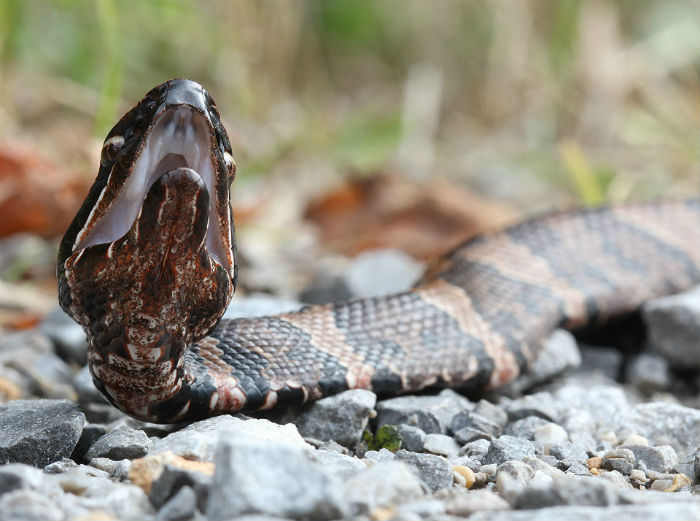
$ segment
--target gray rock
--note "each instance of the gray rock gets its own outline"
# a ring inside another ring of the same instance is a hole
[[[170,464],[165,464],[161,473],[152,483],[149,495],[151,502],[156,508],[160,508],[176,495],[180,489],[186,487],[193,491],[197,499],[198,506],[203,510],[206,505],[212,480],[212,476],[204,473]]]
[[[385,448],[381,448],[379,451],[371,450],[365,452],[364,457],[365,460],[376,463],[388,462],[394,460],[396,456],[394,453]]]
[[[642,307],[642,315],[647,327],[649,345],[653,350],[667,359],[673,368],[686,369],[700,369],[700,286],[684,293],[652,300],[645,303]]]
[[[476,414],[488,420],[502,429],[506,424],[508,420],[508,413],[503,408],[481,398],[476,404],[473,409],[474,414]]]
[[[588,454],[585,450],[569,441],[567,441],[562,444],[551,447],[549,453],[561,462],[563,462],[565,467],[567,468],[576,463],[584,464],[588,458]]]
[[[94,385],[88,366],[85,366],[79,371],[75,375],[72,380],[72,385],[82,406],[90,403],[99,403],[101,404],[108,403],[104,397]]]
[[[620,431],[621,438],[625,437],[625,432],[632,432],[646,437],[652,445],[670,445],[675,449],[681,461],[685,460],[687,454],[692,454],[700,445],[700,410],[670,403],[652,402],[637,405],[615,416],[613,423],[616,430]]]
[[[450,487],[453,481],[453,466],[448,460],[440,456],[429,454],[414,453],[403,450],[399,450],[396,454],[397,459],[407,464],[416,470],[423,482],[427,485],[430,490],[434,492],[438,490]]]
[[[47,315],[39,326],[39,330],[49,338],[55,346],[57,352],[64,360],[73,362],[79,365],[86,365],[87,346],[86,336],[81,326],[79,325],[58,306],[52,312]]]
[[[77,444],[76,445],[71,454],[71,458],[80,463],[85,463],[89,461],[85,456],[90,447],[101,437],[106,434],[107,430],[104,425],[94,424],[86,424],[83,429]]]
[[[567,505],[606,506],[613,505],[619,502],[619,493],[617,488],[612,484],[602,480],[593,478],[577,478],[567,477],[562,479],[557,479],[545,484],[534,484],[525,488],[512,504],[516,509],[534,509],[552,506]]]
[[[193,518],[197,510],[197,496],[194,490],[188,486],[183,486],[159,509],[156,515],[156,519],[160,521],[185,521]]]
[[[659,472],[670,472],[678,463],[678,457],[673,448],[667,445],[661,446],[633,445],[626,445],[621,448],[629,450],[633,453],[636,461],[640,461],[644,463],[647,469]]]
[[[342,516],[347,509],[338,480],[319,465],[309,460],[302,449],[289,444],[259,441],[241,441],[229,438],[222,438],[216,452],[216,468],[205,514],[213,520],[228,519],[247,514],[262,514],[284,517],[314,519],[334,519]]]
[[[490,441],[483,439],[479,439],[468,443],[464,445],[460,451],[460,455],[465,455],[479,462],[481,462],[484,457],[488,452],[491,445]]]
[[[512,422],[507,425],[504,431],[504,434],[534,441],[537,429],[549,425],[557,425],[538,416],[528,416]]]
[[[629,402],[623,389],[613,384],[596,384],[591,382],[589,378],[579,379],[571,379],[554,393],[554,399],[557,407],[562,411],[577,411],[588,414],[594,422],[604,425],[609,424],[612,418],[618,417],[620,412],[629,408]],[[577,430],[564,425],[570,432]]]
[[[505,409],[511,422],[530,416],[537,416],[548,421],[555,422],[559,415],[558,407],[550,392],[543,391],[536,393],[527,395],[511,401],[505,405]]]
[[[16,400],[0,406],[0,463],[19,462],[41,467],[69,456],[79,440],[85,418],[76,404],[65,400]]]
[[[467,443],[476,439],[484,438],[490,440],[500,435],[503,426],[486,417],[475,412],[465,411],[456,415],[453,419],[451,426],[451,430],[454,434],[456,439],[461,443]]]
[[[618,447],[618,448],[606,451],[602,456],[603,460],[611,458],[621,458],[627,460],[629,463],[634,464],[636,460],[635,457],[634,452],[628,449]]]
[[[625,381],[630,384],[633,385],[643,392],[648,393],[663,391],[669,388],[671,383],[671,377],[668,360],[658,355],[647,354],[643,353],[633,358],[628,364],[625,369]]]
[[[433,433],[425,436],[423,451],[444,456],[448,458],[454,458],[458,456],[460,448],[457,444],[454,439],[446,435]]]
[[[535,472],[531,466],[521,461],[507,461],[497,466],[496,474],[496,489],[505,500],[509,502],[513,502],[535,475]]]
[[[450,460],[451,464],[454,466],[458,466],[458,465],[467,467],[471,469],[472,471],[476,472],[480,469],[481,465],[480,463],[474,460],[467,456],[459,456]]]
[[[74,468],[78,465],[76,462],[68,458],[64,458],[60,460],[49,464],[42,469],[46,474],[58,474],[66,472]]]
[[[568,434],[564,428],[557,424],[549,423],[535,428],[534,435],[534,441],[541,444],[545,451],[549,451],[552,446],[563,444],[568,441]]]
[[[424,431],[420,428],[405,424],[398,424],[397,430],[401,438],[401,448],[413,452],[422,452],[426,435]]]
[[[572,521],[600,521],[602,515],[604,519],[619,521],[637,521],[645,519],[673,519],[679,521],[694,521],[700,518],[700,503],[682,502],[669,501],[650,505],[616,505],[608,507],[603,510],[586,506],[560,506],[535,510],[525,510],[513,511],[505,510],[493,512],[479,512],[469,517],[469,521],[559,521],[563,520]]]
[[[612,347],[594,346],[583,344],[580,347],[581,361],[580,372],[586,374],[594,373],[594,375],[603,376],[611,380],[618,380],[622,372],[623,361],[624,361],[622,353],[617,349]]]
[[[392,249],[378,249],[364,252],[356,256],[350,263],[345,272],[344,279],[347,287],[355,297],[367,297],[378,296],[395,293],[409,289],[418,279],[422,275],[424,268],[423,264],[416,261],[406,253],[400,250]]]
[[[0,521],[64,521],[66,515],[61,507],[56,503],[42,494],[32,490],[15,490],[0,496]]]
[[[96,441],[92,445],[88,450],[85,456],[88,460],[94,458],[106,457],[114,460],[129,459],[133,459],[145,456],[152,447],[153,443],[143,431],[125,427],[121,427],[102,436]]]
[[[633,469],[633,466],[627,459],[614,457],[612,458],[608,458],[604,460],[602,465],[604,469],[612,471],[614,470],[618,472],[623,475],[629,475]]]
[[[262,419],[249,419],[245,420],[227,415],[223,415],[196,422],[155,442],[150,454],[155,454],[170,451],[187,459],[202,461],[214,461],[214,456],[219,437],[226,437],[237,440],[264,441],[289,444],[300,448],[312,449],[299,434],[294,424],[281,425]]]
[[[577,369],[582,363],[581,355],[576,340],[570,332],[557,328],[545,342],[539,354],[526,373],[518,377],[515,381],[498,390],[510,396],[518,395],[535,386],[548,381],[557,376]]]
[[[510,460],[522,460],[525,456],[535,456],[535,444],[528,440],[506,435],[503,435],[492,442],[487,453],[481,462],[484,464],[500,464]]]
[[[341,478],[346,479],[354,475],[358,472],[365,469],[366,465],[362,461],[357,458],[353,457],[332,450],[319,449],[310,453],[310,458],[319,463],[328,471],[332,474]]]
[[[381,507],[388,507],[419,498],[425,494],[427,488],[414,472],[405,463],[397,461],[373,465],[351,478],[344,483],[345,498],[350,502],[350,515],[367,515]]]
[[[438,433],[447,434],[453,419],[457,414],[465,410],[464,403],[452,394],[444,392],[434,396],[420,396],[410,395],[379,401],[376,406],[378,428],[386,424],[393,425],[406,424],[420,428],[426,433]]]
[[[309,409],[296,416],[293,420],[302,436],[315,438],[324,441],[333,440],[346,447],[353,448],[359,443],[369,420],[374,414],[374,407],[376,403],[376,395],[369,391],[361,389],[353,389],[319,400],[311,405]]]

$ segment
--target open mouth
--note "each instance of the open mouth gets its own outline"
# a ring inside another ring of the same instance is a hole
[[[146,195],[154,182],[164,174],[178,168],[189,168],[198,174],[205,183],[210,196],[209,218],[206,243],[209,254],[215,261],[224,266],[225,255],[217,221],[217,205],[215,185],[216,173],[214,164],[215,158],[211,155],[210,126],[203,115],[189,107],[183,105],[168,109],[159,116],[155,122],[145,144],[133,166],[132,171],[116,199],[98,222],[94,224],[76,248],[85,248],[97,244],[110,243],[124,236],[136,220]]]

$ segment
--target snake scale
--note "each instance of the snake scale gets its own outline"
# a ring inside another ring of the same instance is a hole
[[[515,379],[532,362],[545,338],[556,327],[574,328],[632,310],[649,298],[683,290],[700,281],[700,200],[626,205],[548,215],[468,241],[433,266],[415,288],[395,295],[314,306],[275,316],[220,321],[233,293],[237,274],[233,223],[228,191],[236,173],[230,145],[213,100],[198,83],[176,78],[154,88],[113,127],[103,145],[99,175],[60,244],[57,267],[60,306],[84,328],[89,341],[88,362],[95,385],[112,404],[134,417],[156,422],[177,422],[244,410],[258,410],[306,402],[350,388],[370,389],[383,395],[410,392],[430,386],[476,389],[493,388]]]

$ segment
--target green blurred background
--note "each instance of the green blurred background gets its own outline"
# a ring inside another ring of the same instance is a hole
[[[464,183],[477,193],[527,211],[549,206],[696,193],[699,167],[700,7],[696,0],[523,0],[465,1],[439,0],[219,1],[151,0],[0,0],[0,139],[20,139],[77,175],[94,176],[98,146],[110,126],[153,85],[172,77],[190,77],[205,85],[219,105],[232,138],[242,186],[268,176],[290,179],[315,178],[319,190],[351,174],[368,175],[387,169],[418,178],[439,176]]]

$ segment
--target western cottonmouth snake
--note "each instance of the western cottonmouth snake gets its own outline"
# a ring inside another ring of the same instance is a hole
[[[249,409],[263,409],[311,400],[349,388],[366,388],[384,394],[412,391],[433,385],[466,388],[494,387],[516,378],[533,359],[546,335],[558,326],[571,328],[637,308],[645,299],[682,290],[700,281],[700,204],[698,200],[617,207],[554,214],[472,240],[453,251],[431,269],[414,289],[395,295],[315,306],[278,316],[219,321],[233,294],[237,272],[229,187],[236,173],[229,142],[212,99],[198,83],[178,78],[157,86],[116,124],[104,142],[98,177],[60,244],[57,269],[60,305],[84,328],[89,340],[88,362],[95,384],[109,401],[130,415],[155,422],[172,422]]]

